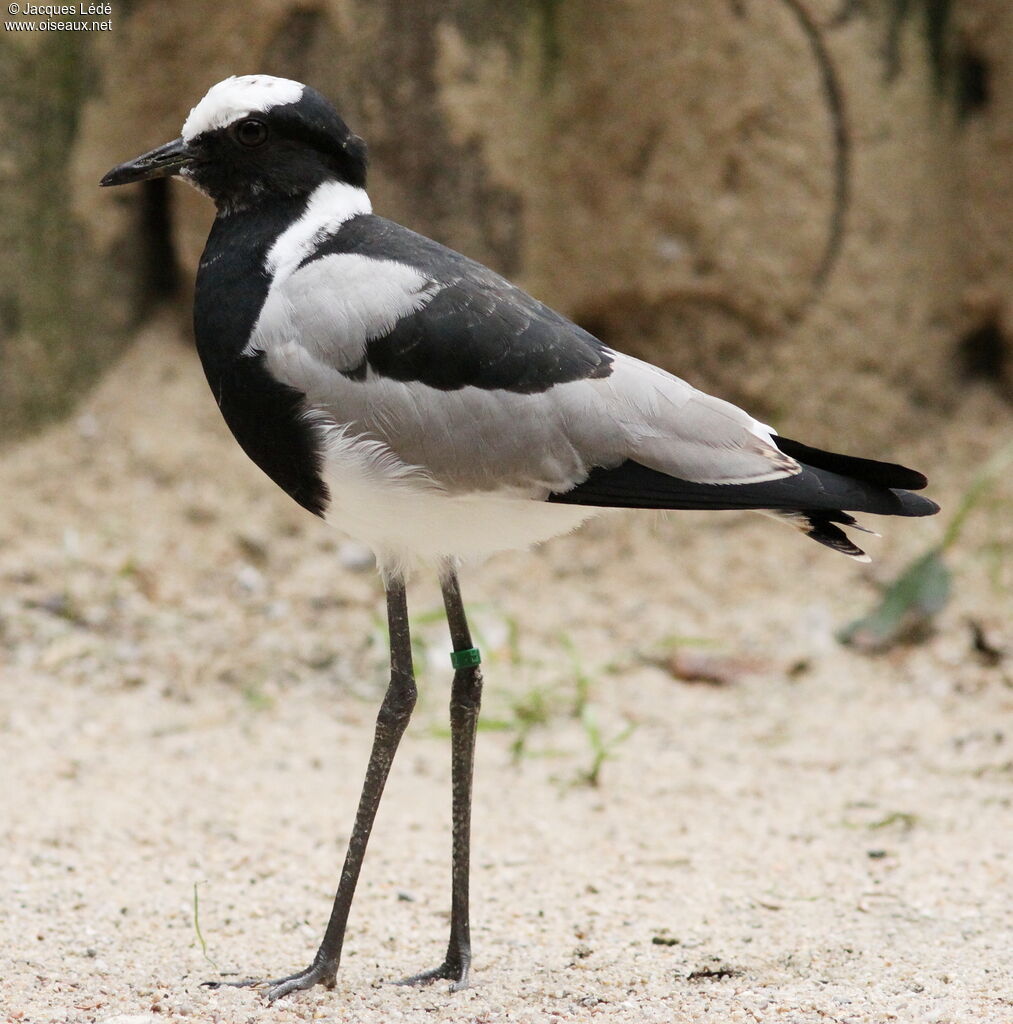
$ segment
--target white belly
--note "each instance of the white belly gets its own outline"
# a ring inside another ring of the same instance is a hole
[[[379,443],[352,438],[332,428],[327,437],[323,474],[331,499],[323,518],[330,524],[373,548],[381,573],[407,572],[420,563],[434,564],[447,557],[466,559],[483,558],[502,550],[521,549],[573,530],[601,510],[582,506],[550,503],[530,497],[502,492],[447,493],[418,469],[401,464]]]

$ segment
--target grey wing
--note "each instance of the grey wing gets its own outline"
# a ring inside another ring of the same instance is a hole
[[[798,472],[798,465],[774,446],[770,430],[740,410],[651,365],[620,354],[483,266],[378,217],[358,226],[359,237],[333,236],[287,276],[275,279],[247,352],[263,351],[272,374],[305,394],[307,408],[320,423],[382,446],[394,460],[452,492],[506,491],[538,499],[569,489],[583,481],[594,468],[616,466],[629,459],[683,479],[711,483],[737,483],[775,479]]]

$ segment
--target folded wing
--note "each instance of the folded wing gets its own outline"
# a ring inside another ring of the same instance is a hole
[[[740,410],[651,365],[614,352],[591,335],[478,263],[382,218],[362,214],[323,235],[305,258],[274,280],[247,354],[263,353],[274,376],[305,394],[308,408],[346,430],[387,446],[397,459],[424,472],[438,485],[452,491],[505,490],[538,499],[576,487],[598,467],[617,468],[630,458],[660,472],[714,484],[778,479],[798,472],[797,463],[773,444],[771,431]]]

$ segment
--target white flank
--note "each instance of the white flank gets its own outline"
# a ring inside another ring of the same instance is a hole
[[[305,88],[303,84],[292,80],[264,75],[233,76],[214,85],[191,111],[182,128],[182,137],[187,143],[204,132],[217,130],[253,113],[264,112],[275,106],[299,102]]]
[[[381,573],[408,572],[420,563],[437,564],[447,558],[480,559],[500,551],[525,548],[576,529],[581,523],[605,510],[580,506],[539,502],[505,492],[449,494],[433,482],[422,469],[402,463],[381,443],[351,436],[339,426],[325,429],[325,458],[324,475],[332,500],[325,513],[325,521],[373,548]]]

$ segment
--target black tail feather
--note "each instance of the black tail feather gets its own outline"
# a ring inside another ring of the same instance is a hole
[[[864,551],[853,542],[841,528],[833,523],[826,517],[821,517],[819,513],[809,513],[808,517],[810,526],[805,532],[808,537],[834,550],[863,561],[868,561],[868,557]]]
[[[924,475],[902,466],[822,451],[785,438],[774,437],[778,448],[801,464],[801,473],[759,483],[711,484],[679,479],[630,460],[614,468],[595,467],[584,481],[568,492],[550,494],[547,501],[603,507],[657,509],[748,509],[764,511],[788,522],[816,541],[859,560],[868,560],[863,551],[849,539],[840,526],[863,529],[848,512],[854,511],[893,516],[928,516],[940,510],[934,501],[912,492],[927,485]]]
[[[792,526],[812,539],[834,550],[864,562],[870,561],[862,548],[858,547],[837,524],[875,535],[875,532],[861,525],[851,516],[846,513],[835,511],[776,511],[765,513]]]
[[[743,509],[805,511],[854,511],[897,516],[925,516],[938,512],[938,506],[930,500],[905,490],[803,464],[801,472],[795,475],[756,483],[730,484],[710,484],[684,480],[628,460],[615,468],[594,468],[585,481],[568,491],[550,495],[547,501],[603,507],[659,509]]]
[[[839,454],[811,447],[790,439],[775,435],[773,439],[779,450],[805,465],[892,489],[919,490],[927,486],[927,479],[923,474],[900,465]]]

